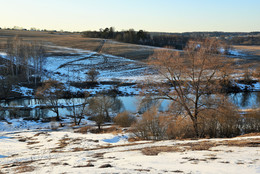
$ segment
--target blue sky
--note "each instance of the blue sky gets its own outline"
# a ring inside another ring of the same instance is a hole
[[[0,14],[0,27],[9,27],[18,26],[28,28],[34,27],[41,29],[50,29],[75,31],[94,30],[112,26],[119,30],[132,28],[136,30],[143,29],[147,31],[181,32],[196,31],[260,31],[260,0],[0,0],[1,7]]]

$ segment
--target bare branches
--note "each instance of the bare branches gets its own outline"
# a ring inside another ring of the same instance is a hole
[[[208,107],[207,100],[203,100],[203,96],[209,94],[213,93],[216,89],[212,82],[216,79],[217,72],[219,71],[220,67],[224,67],[223,62],[223,57],[219,54],[220,44],[217,40],[207,39],[202,42],[198,42],[190,41],[183,53],[173,51],[169,49],[163,49],[157,50],[154,54],[150,59],[150,64],[154,66],[162,76],[166,79],[168,84],[169,84],[168,89],[174,89],[172,90],[158,90],[161,91],[160,95],[162,95],[176,103],[180,104],[185,111],[187,116],[193,121],[193,126],[197,136],[199,135],[198,128],[198,121],[199,114],[201,109]]]

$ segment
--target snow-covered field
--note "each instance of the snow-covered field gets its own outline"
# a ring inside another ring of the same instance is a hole
[[[63,47],[49,47],[56,53],[67,54],[63,56],[51,56],[47,57],[44,67],[48,72],[46,75],[46,78],[50,78],[58,80],[64,82],[68,81],[81,82],[86,81],[86,74],[92,67],[99,71],[99,81],[113,81],[118,80],[126,82],[134,82],[138,81],[143,80],[153,74],[151,69],[145,64],[138,61],[106,54],[101,54],[84,50],[79,49],[75,49]]]
[[[37,173],[41,174],[52,173],[58,174],[65,173],[130,173],[205,173],[249,174],[260,173],[260,150],[259,146],[260,140],[260,136],[248,137],[241,137],[229,139],[214,139],[192,140],[172,140],[152,142],[153,141],[144,141],[128,142],[127,138],[132,135],[126,132],[97,134],[89,133],[85,134],[77,133],[72,129],[67,128],[59,131],[37,130],[17,132],[1,132],[0,137],[0,171],[3,173],[17,173],[21,172],[30,173]]]
[[[65,47],[57,46],[50,46],[49,44],[48,48],[51,53],[46,57],[45,62],[43,69],[45,69],[44,75],[42,80],[54,79],[64,83],[67,90],[74,93],[83,92],[88,92],[91,94],[95,94],[101,91],[106,90],[112,89],[115,87],[112,85],[104,85],[100,84],[96,87],[91,89],[81,89],[74,86],[70,86],[68,82],[83,82],[87,80],[86,74],[90,69],[94,68],[99,71],[100,74],[97,81],[131,82],[129,83],[141,83],[145,81],[162,81],[163,79],[150,67],[144,63],[139,61],[129,59],[106,54],[102,54],[85,50]],[[137,95],[140,93],[141,89],[136,86],[138,85],[133,85],[129,86],[123,86],[118,88],[118,91],[125,95]],[[21,86],[17,86],[12,90],[19,93],[26,97],[28,96],[33,97],[33,89],[28,88]],[[238,88],[239,86],[243,91],[246,87],[250,91],[260,91],[260,82],[256,83],[251,86],[249,85],[237,84]],[[230,54],[235,55],[244,56],[240,50],[230,50]],[[0,57],[6,58],[6,53],[0,52]]]
[[[241,137],[229,139],[177,140],[171,140],[154,142],[150,141],[143,141],[129,142],[128,139],[132,135],[125,131],[100,134],[94,134],[89,132],[86,134],[76,133],[72,127],[67,127],[54,131],[49,128],[56,127],[56,123],[45,123],[30,121],[25,121],[21,118],[10,120],[7,122],[0,122],[0,173],[17,173],[21,172],[28,173],[97,173],[194,173],[243,173],[247,174],[260,173],[260,136],[248,137]],[[48,56],[44,67],[45,71],[45,79],[52,78],[65,83],[68,81],[81,82],[86,81],[86,72],[92,68],[96,69],[100,72],[99,81],[141,82],[147,79],[151,80],[158,79],[157,74],[144,63],[121,57],[96,53],[84,50],[56,46],[51,48],[55,54]],[[103,90],[113,89],[113,85],[100,85],[93,89],[81,89],[65,84],[65,87],[72,92],[78,92],[87,91],[93,94]],[[131,86],[121,86],[117,89],[124,94],[138,94],[142,90],[133,85]],[[17,86],[13,90],[23,94],[23,96],[32,96],[34,90],[21,86]],[[240,84],[240,88],[250,88],[260,90],[259,82],[252,87],[246,87]],[[94,123],[90,121],[83,121],[82,125],[94,126]],[[0,53],[0,56],[5,57],[5,53]],[[31,108],[37,107],[32,105]]]

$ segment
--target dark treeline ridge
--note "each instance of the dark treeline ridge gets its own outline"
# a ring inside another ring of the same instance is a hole
[[[150,33],[143,30],[135,31],[134,29],[130,29],[125,31],[115,31],[114,27],[109,27],[111,28],[100,29],[100,31],[86,31],[82,32],[82,36],[85,37],[96,38],[113,39],[117,41],[135,44],[147,45],[154,46],[162,47],[169,46],[176,49],[183,49],[186,45],[189,39],[194,39],[193,37],[187,36],[172,35],[166,34],[162,35],[158,34],[150,34]]]
[[[229,44],[240,45],[260,45],[260,32],[217,32],[219,31],[213,32],[195,32],[173,33],[147,32],[143,30],[136,31],[133,29],[122,31],[117,31],[112,27],[109,28],[101,29],[98,31],[86,31],[82,32],[82,36],[85,37],[96,38],[113,39],[117,41],[136,44],[155,46],[162,47],[169,46],[173,48],[182,50],[185,47],[189,40],[197,40],[202,39],[208,37],[213,37],[218,38],[224,41]]]

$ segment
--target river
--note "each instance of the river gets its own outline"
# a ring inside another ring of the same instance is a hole
[[[26,117],[30,118],[39,119],[47,117],[53,117],[57,115],[49,109],[45,109],[35,108],[25,110],[21,109],[19,109],[19,106],[31,107],[37,105],[41,104],[39,100],[35,99],[17,99],[15,100],[8,101],[4,101],[0,102],[1,106],[8,106],[12,107],[14,106],[18,108],[18,109],[6,111],[0,111],[0,117],[17,118],[23,117],[26,118]],[[240,109],[244,109],[259,108],[260,106],[260,92],[242,92],[240,93],[234,93],[228,94],[228,97],[230,101],[234,104]],[[142,97],[138,96],[121,96],[117,97],[122,101],[123,106],[121,110],[126,110],[133,113],[138,112],[138,107],[140,100],[141,102]],[[65,106],[59,108],[60,115],[63,116],[72,115],[72,111],[71,107],[68,107],[68,100],[64,99],[59,99],[59,103],[64,105]],[[171,101],[161,100],[159,110],[163,111],[166,110],[170,102]],[[84,99],[80,98],[74,98],[74,103],[82,103]]]

